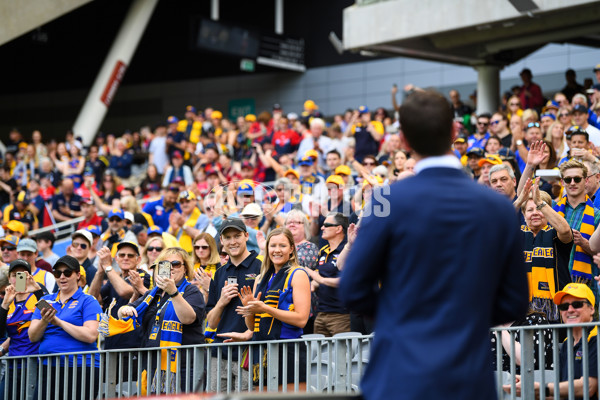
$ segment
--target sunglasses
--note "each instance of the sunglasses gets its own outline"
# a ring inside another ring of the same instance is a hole
[[[491,121],[490,124],[492,125],[496,125],[500,123],[501,121],[499,120],[495,120],[497,121]]]
[[[88,245],[89,244],[81,243],[72,243],[72,247],[75,248],[81,248],[83,250],[87,249]]]
[[[557,308],[561,311],[568,311],[569,307],[570,306],[571,306],[575,309],[581,309],[586,303],[589,304],[589,302],[581,300],[577,300],[579,301],[574,301],[570,303],[563,303],[557,306]]]
[[[12,246],[5,246],[1,247],[1,250],[4,251],[15,251],[16,249],[16,247]]]
[[[122,220],[119,218],[113,218],[109,219],[109,222],[119,222]]]
[[[170,263],[173,268],[181,268],[179,267],[183,266],[183,262],[178,260],[174,260],[176,261],[171,261]]]
[[[215,208],[213,206],[205,206],[206,211],[211,211]]]
[[[582,181],[583,177],[579,176],[575,177],[567,177],[563,178],[563,181],[568,184],[571,184],[572,181],[575,181],[575,183],[579,183]]]
[[[558,115],[560,117],[568,117],[571,115],[568,113],[563,113]]]
[[[194,248],[196,250],[200,249],[205,250],[209,249],[210,247],[207,245],[195,245]]]
[[[71,277],[73,275],[74,271],[70,269],[67,269],[63,270],[57,270],[53,271],[53,274],[56,279],[58,279],[63,275],[67,278]]]
[[[489,125],[489,122],[479,122],[478,120],[477,124],[480,125],[484,126]]]
[[[537,122],[532,122],[527,125],[527,129],[534,127],[535,127],[539,128],[540,126],[541,125]]]
[[[132,259],[136,257],[138,255],[131,253],[119,253],[116,255],[120,258],[127,258]]]
[[[149,252],[155,251],[160,252],[164,249],[161,247],[148,247],[147,250]]]
[[[333,227],[340,226],[340,224],[330,223],[325,222],[324,224],[323,222],[323,227],[329,228],[327,227]]]
[[[374,166],[377,165],[373,162],[363,162],[363,165],[366,166]]]
[[[510,106],[520,106],[520,103],[509,103]]]

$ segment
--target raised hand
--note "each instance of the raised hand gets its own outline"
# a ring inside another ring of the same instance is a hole
[[[256,298],[254,296],[252,292],[252,288],[248,286],[243,286],[238,295],[243,305],[243,306],[247,306],[251,301],[255,301],[260,300],[261,294],[263,293],[259,292]]]
[[[532,143],[527,157],[527,164],[532,165],[530,166],[536,167],[540,165],[540,164],[548,159],[549,155],[545,153],[547,145],[542,141],[537,141]]]

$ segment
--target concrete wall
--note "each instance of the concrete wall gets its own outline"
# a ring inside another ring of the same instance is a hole
[[[357,63],[312,69],[303,74],[284,72],[188,81],[182,81],[120,87],[102,128],[104,132],[117,134],[126,129],[136,129],[145,124],[153,125],[172,114],[182,116],[185,106],[189,104],[202,108],[210,105],[227,112],[229,101],[235,99],[254,98],[257,111],[270,109],[273,103],[280,103],[286,112],[301,112],[304,100],[312,98],[327,116],[363,105],[373,108],[381,106],[391,109],[390,90],[395,82],[401,89],[407,82],[424,87],[434,87],[446,94],[450,88],[456,88],[466,102],[476,86],[476,72],[472,68],[403,58],[392,58]],[[0,96],[0,138],[16,125],[26,136],[34,129],[40,129],[46,137],[64,137],[64,132],[70,128],[86,95],[86,91],[50,92],[15,96]],[[501,72],[501,92],[505,91],[515,84],[520,84],[519,71],[526,66],[533,71],[534,81],[540,84],[545,93],[550,95],[564,86],[564,71],[572,67],[577,73],[578,82],[582,83],[584,78],[593,76],[592,67],[600,62],[600,52],[596,49],[570,45],[549,45]]]

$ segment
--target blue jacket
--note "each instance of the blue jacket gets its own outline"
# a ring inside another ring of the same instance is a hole
[[[340,297],[350,310],[375,317],[375,336],[362,386],[362,393],[366,399],[496,399],[489,340],[489,327],[524,317],[528,304],[528,287],[524,264],[523,249],[516,213],[510,202],[503,196],[473,182],[459,169],[437,167],[426,169],[416,175],[374,192],[372,209],[378,213],[364,218],[343,270],[340,285]]]

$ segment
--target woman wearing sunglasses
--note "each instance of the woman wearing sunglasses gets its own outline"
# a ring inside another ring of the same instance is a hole
[[[142,330],[142,341],[140,347],[144,348],[163,347],[204,343],[204,336],[202,332],[202,324],[205,314],[205,303],[202,295],[196,286],[190,283],[193,273],[190,257],[183,248],[169,248],[162,251],[155,261],[156,266],[154,276],[155,287],[150,291],[130,305],[121,307],[118,312],[119,319],[134,316],[137,328]],[[186,371],[191,372],[185,365],[186,358],[184,354],[180,361],[181,366],[177,370],[177,350],[162,350],[160,375],[147,370],[148,379],[152,379],[152,386],[155,393],[158,383],[163,389],[167,384],[173,394],[175,388],[177,375],[185,376]],[[170,267],[170,277],[162,277],[159,271]],[[171,369],[171,382],[166,382],[167,368]],[[185,379],[181,379],[181,384],[185,385]],[[167,330],[162,329],[166,326],[171,327]],[[156,367],[156,360],[151,364]]]
[[[240,297],[243,305],[238,308],[238,313],[245,317],[246,326],[254,332],[253,341],[288,339],[300,338],[303,333],[303,329],[309,318],[311,299],[311,295],[309,279],[303,268],[298,265],[298,259],[294,239],[291,232],[284,228],[276,228],[268,236],[266,242],[267,256],[264,260],[253,290],[248,287],[243,287],[240,292]],[[295,345],[289,344],[287,350],[287,384],[293,384],[295,372],[299,373],[299,382],[306,382],[306,350],[301,344],[299,348],[299,363],[295,365]],[[252,359],[257,363],[253,366],[254,380],[258,383],[260,367],[266,365],[267,355],[261,361],[258,346],[255,347]],[[279,353],[279,385],[283,384],[283,355],[285,348],[281,345]]]
[[[48,307],[37,308],[34,312],[29,330],[29,339],[33,342],[40,342],[39,354],[47,354],[70,352],[86,352],[98,350],[97,344],[99,320],[102,310],[98,302],[94,297],[84,293],[79,286],[80,272],[80,264],[73,256],[62,256],[55,264],[53,273],[58,287],[58,292],[42,297]],[[95,399],[99,387],[98,380],[99,357],[85,356],[86,368],[82,368],[84,356],[80,354],[66,359],[62,357],[58,363],[56,359],[43,359],[42,388],[50,387],[50,393],[57,394],[56,398],[65,398],[76,399],[87,398],[91,384]],[[85,373],[85,380],[86,394],[82,394],[83,377]],[[42,398],[46,395],[46,390],[42,390]],[[66,383],[55,387],[56,382]]]
[[[154,266],[159,255],[166,247],[166,246],[161,236],[156,236],[148,240],[142,252],[142,263],[138,268],[145,270],[152,276],[154,272]],[[154,282],[152,282],[152,286],[150,288],[154,288]]]
[[[208,296],[211,279],[214,277],[217,267],[221,265],[220,257],[215,240],[210,234],[204,232],[199,234],[194,238],[193,247],[194,251],[193,260],[194,278],[192,282],[196,285],[203,294],[206,302]]]

